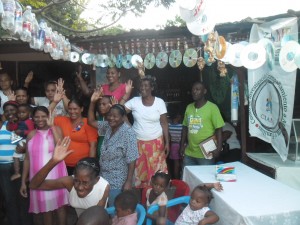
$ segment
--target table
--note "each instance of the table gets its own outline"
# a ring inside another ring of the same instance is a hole
[[[298,161],[294,161],[287,159],[287,160],[283,162],[279,155],[276,153],[247,153],[247,156],[251,159],[259,163],[274,169],[275,173],[274,175],[276,180],[285,184],[300,191],[300,162]]]
[[[223,164],[227,166],[233,166],[236,168],[237,180],[236,182],[221,182],[225,191],[219,192],[212,190],[214,198],[210,203],[210,207],[219,215],[220,219],[217,224],[222,225],[266,225],[270,224],[275,225],[300,225],[300,191],[296,190],[273,179],[239,162]],[[186,166],[184,169],[183,180],[189,184],[191,190],[199,184],[204,183],[216,182],[215,177],[215,166]]]

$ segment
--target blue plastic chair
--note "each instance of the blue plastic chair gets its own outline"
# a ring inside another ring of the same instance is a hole
[[[144,207],[140,204],[137,204],[136,211],[138,215],[138,218],[137,225],[142,225],[145,219],[146,215],[146,211]],[[115,207],[108,207],[110,208],[106,208],[106,212],[107,211],[109,215],[115,215]]]
[[[176,205],[183,204],[189,204],[190,198],[190,196],[184,196],[180,197],[169,200],[166,206],[168,208]],[[154,205],[150,206],[148,210],[147,209],[147,213],[151,215],[156,211],[159,209],[158,203]],[[152,225],[152,220],[148,218],[147,217],[146,224],[147,225]],[[170,222],[167,223],[170,224]]]

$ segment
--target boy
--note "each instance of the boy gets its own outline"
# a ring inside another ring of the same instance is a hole
[[[116,215],[113,219],[112,221],[112,225],[136,225],[137,223],[137,212],[135,212],[136,207],[138,203],[138,200],[136,196],[133,192],[129,190],[125,190],[125,191],[121,193],[115,198],[115,203],[114,201],[116,211]]]

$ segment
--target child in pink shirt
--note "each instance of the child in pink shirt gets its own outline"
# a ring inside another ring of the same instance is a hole
[[[121,193],[115,198],[115,202],[114,203],[116,211],[116,215],[112,220],[112,225],[136,225],[137,223],[137,212],[135,211],[138,201],[138,200],[136,196],[133,192],[129,190],[125,190],[125,191]]]

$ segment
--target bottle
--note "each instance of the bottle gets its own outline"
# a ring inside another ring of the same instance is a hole
[[[37,50],[41,50],[41,52],[44,48],[45,36],[45,29],[47,26],[47,22],[46,24],[45,20],[41,19],[39,25],[37,40]]]
[[[45,35],[44,50],[45,53],[51,53],[53,51],[52,44],[52,30],[51,28],[47,26],[45,29]]]
[[[14,0],[2,0],[3,6],[3,17],[1,21],[2,28],[6,30],[8,30],[13,33],[14,31],[15,13],[16,5]]]
[[[3,5],[2,1],[0,0],[0,18],[2,18],[4,12]]]
[[[37,21],[34,13],[32,13],[32,22],[31,37],[32,37],[29,46],[30,44],[30,47],[37,50],[39,49],[38,42],[39,26],[39,25]]]
[[[26,9],[24,13],[23,14],[23,31],[20,36],[20,38],[22,41],[29,42],[31,41],[31,31],[32,21],[32,17],[31,6],[26,6]]]
[[[20,36],[22,32],[23,28],[23,20],[22,11],[23,13],[22,7],[19,2],[16,1],[15,3],[16,5],[15,16],[14,33],[15,34],[16,34]]]

